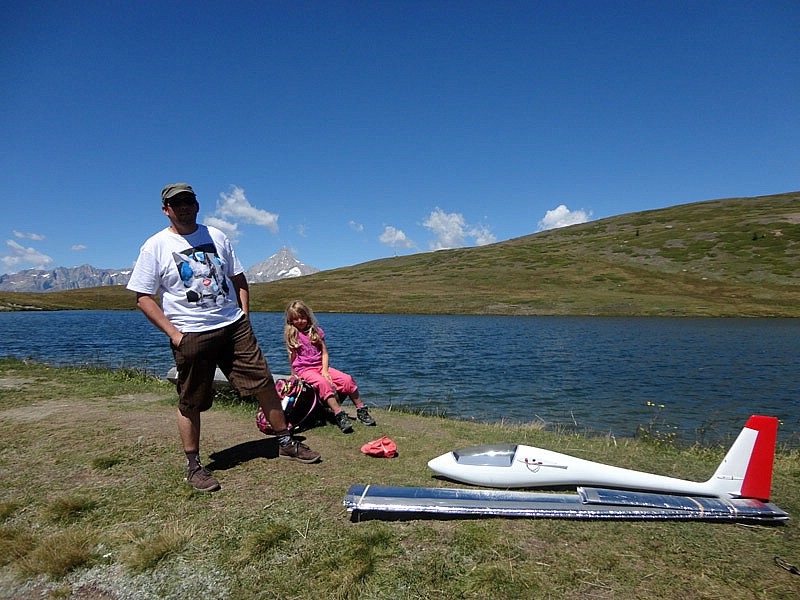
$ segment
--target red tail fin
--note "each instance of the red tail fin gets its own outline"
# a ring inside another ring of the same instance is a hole
[[[745,427],[758,431],[758,435],[755,444],[746,472],[740,493],[741,497],[759,499],[767,502],[770,497],[775,448],[777,433],[778,419],[773,417],[759,416],[751,416]]]

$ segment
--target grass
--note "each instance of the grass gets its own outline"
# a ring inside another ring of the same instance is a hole
[[[255,311],[283,311],[290,298],[304,298],[319,312],[450,314],[759,317],[800,317],[800,191],[756,198],[734,198],[676,205],[663,209],[626,214],[504,241],[496,244],[395,257],[317,273],[313,275],[251,286],[251,308]],[[133,295],[119,286],[43,294],[0,293],[0,310],[133,309]]]
[[[161,530],[132,540],[124,561],[128,568],[135,573],[141,573],[155,569],[161,562],[180,555],[182,551],[186,549],[194,535],[193,527],[187,529],[179,524],[171,523],[165,525]]]
[[[591,597],[596,598],[796,598],[800,593],[800,577],[775,565],[775,556],[794,566],[800,564],[800,527],[795,520],[772,526],[693,522],[583,522],[541,519],[440,519],[351,521],[341,502],[352,483],[441,487],[461,487],[432,477],[426,461],[449,450],[474,444],[511,441],[555,449],[593,460],[696,480],[706,479],[724,455],[724,447],[679,446],[669,439],[668,416],[656,410],[644,439],[593,437],[532,425],[479,424],[397,410],[375,409],[378,428],[358,427],[347,437],[330,424],[304,432],[308,444],[323,454],[322,464],[304,465],[278,459],[275,443],[255,429],[253,406],[239,399],[222,399],[203,419],[203,457],[223,484],[216,494],[195,494],[182,482],[183,468],[174,421],[174,389],[166,382],[125,372],[47,367],[14,360],[0,360],[0,579],[0,598],[354,598],[470,599]],[[780,449],[775,461],[772,501],[794,516],[800,515],[800,452]],[[359,446],[384,434],[396,441],[400,454],[396,459],[374,459],[359,454]]]
[[[23,551],[17,546],[11,548],[12,556],[16,553],[18,557],[13,563],[14,568],[23,577],[35,577],[43,575],[53,579],[61,578],[76,569],[89,566],[96,561],[96,542],[93,538],[95,533],[92,529],[81,528],[61,530],[37,539],[34,544]]]

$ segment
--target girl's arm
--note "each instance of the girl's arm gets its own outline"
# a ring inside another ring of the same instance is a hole
[[[321,373],[326,379],[330,380],[329,371],[328,373],[329,365],[329,356],[325,342],[324,338],[320,340],[321,346],[322,362],[322,366]]]
[[[292,375],[296,375],[293,364],[297,354],[295,349],[290,349],[292,350],[288,350],[290,369],[290,374]]]

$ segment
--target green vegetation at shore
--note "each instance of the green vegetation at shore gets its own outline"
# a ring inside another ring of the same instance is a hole
[[[309,445],[323,453],[322,463],[308,466],[278,459],[275,444],[256,429],[252,404],[236,399],[219,402],[203,419],[203,456],[221,481],[223,490],[214,494],[195,494],[182,482],[183,464],[175,428],[175,393],[172,385],[129,370],[58,368],[3,358],[0,362],[0,567],[0,597],[137,599],[332,598],[486,599],[587,597],[624,599],[749,598],[793,599],[800,596],[800,577],[775,564],[800,565],[800,526],[796,520],[769,526],[698,522],[574,521],[539,519],[430,519],[351,521],[341,502],[351,483],[431,487],[462,487],[433,477],[426,461],[446,451],[474,444],[511,441],[556,449],[592,460],[695,480],[707,479],[725,453],[724,447],[679,447],[655,433],[637,440],[582,436],[535,426],[488,425],[409,414],[387,408],[375,410],[378,428],[357,427],[350,436],[329,425],[303,432]],[[800,513],[800,453],[779,448],[775,463],[772,501],[796,518]],[[385,434],[398,443],[398,458],[374,459],[359,454],[361,444]]]
[[[622,215],[526,236],[487,246],[438,251],[379,260],[302,277],[251,286],[251,308],[256,311],[282,311],[290,298],[303,298],[319,312],[452,314],[661,316],[799,317],[800,309],[800,191],[778,195],[708,201]],[[132,309],[132,294],[120,287],[83,289],[49,294],[0,293],[0,309]]]

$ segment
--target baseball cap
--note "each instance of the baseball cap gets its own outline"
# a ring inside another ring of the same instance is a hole
[[[182,183],[175,183],[166,185],[163,189],[161,194],[162,200],[162,204],[166,204],[167,200],[181,193],[190,193],[195,196],[196,196],[192,188],[189,184],[181,182]]]

